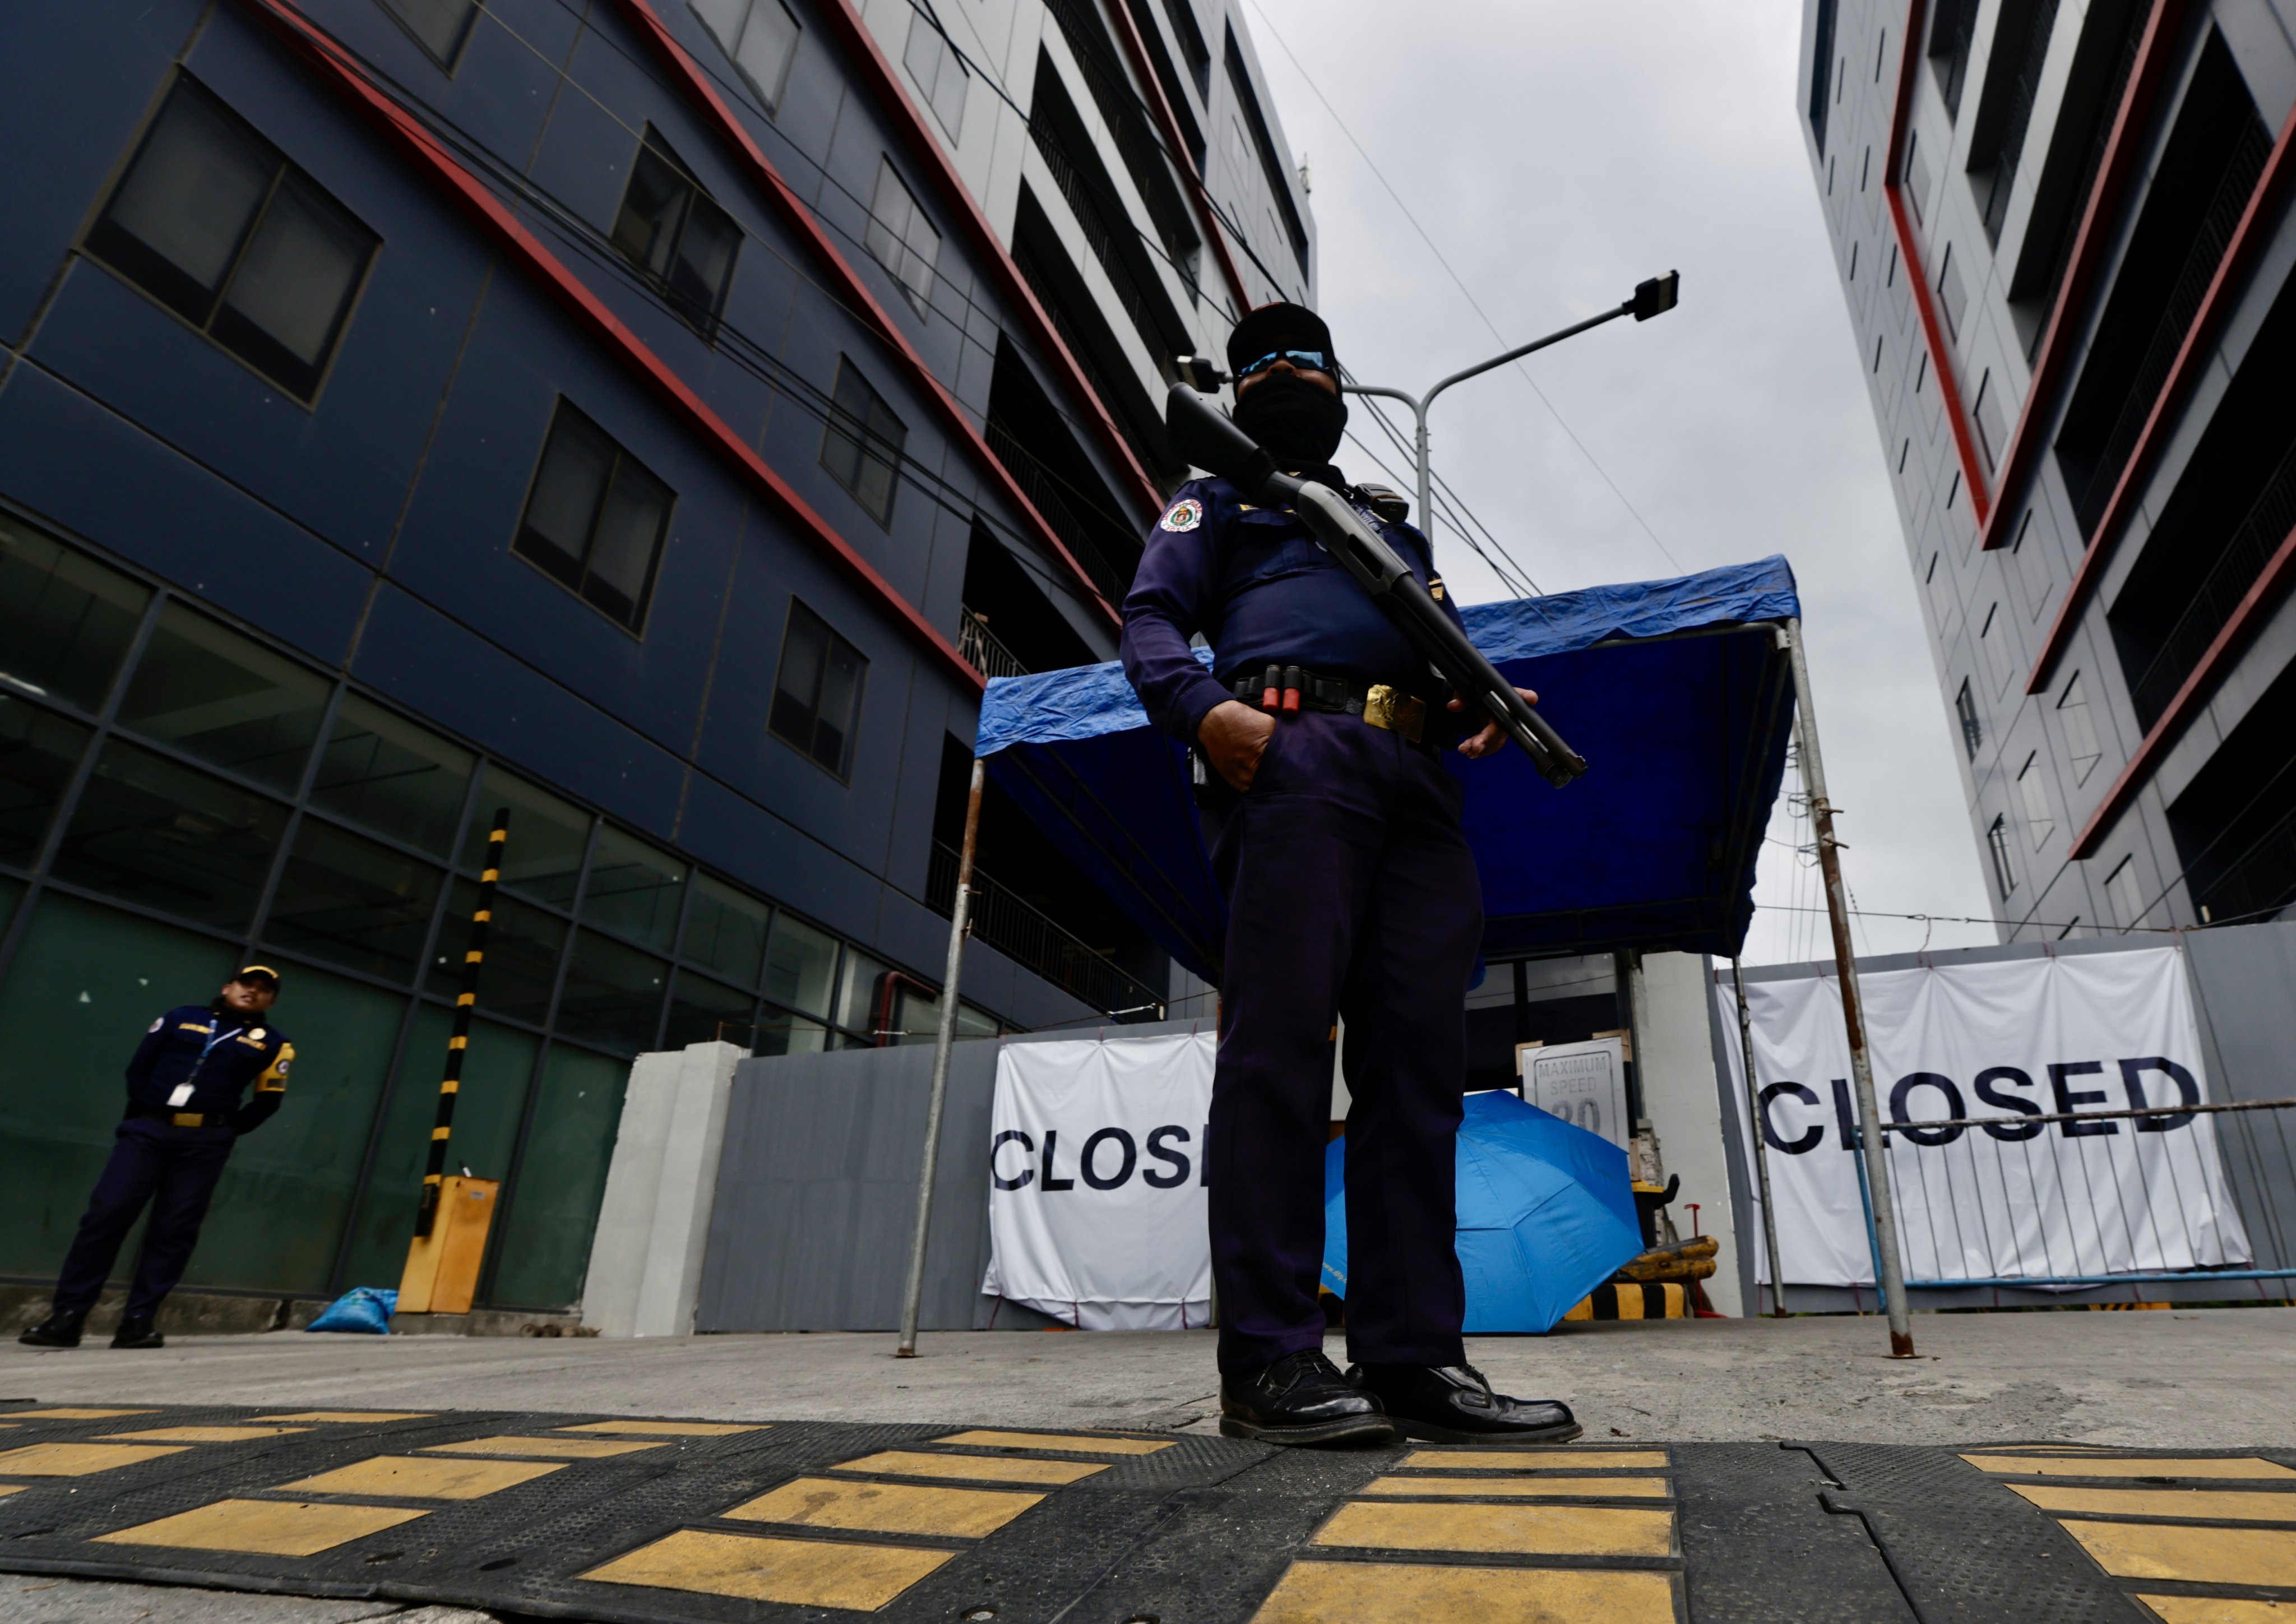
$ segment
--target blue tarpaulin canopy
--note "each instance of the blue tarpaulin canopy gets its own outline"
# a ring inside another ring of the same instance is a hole
[[[1658,947],[1734,956],[1750,923],[1755,859],[1783,775],[1793,701],[1789,663],[1773,627],[1800,612],[1792,571],[1782,556],[1672,579],[1627,584],[1464,608],[1467,632],[1506,677],[1541,694],[1540,709],[1591,767],[1567,789],[1552,789],[1513,749],[1480,761],[1447,758],[1466,791],[1464,823],[1482,877],[1488,958]],[[1153,728],[1116,662],[990,681],[982,705],[975,753],[1046,836],[1184,966],[1216,982],[1226,915],[1200,835],[1186,750]]]

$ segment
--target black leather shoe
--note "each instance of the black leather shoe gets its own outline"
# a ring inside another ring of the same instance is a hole
[[[1431,1367],[1410,1366],[1361,1365],[1349,1367],[1346,1380],[1377,1398],[1399,1433],[1411,1439],[1447,1443],[1562,1443],[1579,1436],[1582,1430],[1567,1406],[1558,1401],[1524,1401],[1495,1393],[1480,1372],[1471,1366]]]
[[[112,1349],[159,1349],[165,1346],[164,1337],[156,1330],[152,1317],[122,1318],[111,1342]]]
[[[18,1340],[20,1343],[37,1347],[66,1348],[77,1347],[80,1342],[85,1315],[60,1315],[52,1313],[47,1320],[21,1333]]]
[[[1253,1373],[1222,1376],[1220,1431],[1226,1436],[1286,1445],[1380,1444],[1393,1441],[1394,1430],[1374,1397],[1352,1386],[1318,1349],[1296,1351]]]

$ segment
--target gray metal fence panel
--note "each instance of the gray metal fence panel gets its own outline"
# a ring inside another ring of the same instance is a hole
[[[924,1045],[743,1061],[736,1069],[695,1322],[701,1332],[887,1330],[898,1327],[928,1101],[933,1047]],[[980,1285],[989,1259],[988,1157],[997,1053],[1005,1043],[1139,1037],[1209,1029],[1209,1021],[1075,1028],[959,1043],[952,1050],[921,1322],[923,1330],[1044,1327],[1054,1321],[980,1293]]]

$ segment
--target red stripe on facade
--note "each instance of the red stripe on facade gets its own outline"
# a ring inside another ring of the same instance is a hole
[[[1164,497],[1117,425],[979,205],[849,0],[822,0],[818,8],[882,102],[898,110],[914,154],[930,166],[948,205],[964,224],[1000,295],[1021,316],[1041,353],[1057,359],[1074,394],[1084,405],[1105,447],[1136,484],[1136,493],[1146,505],[1161,510]]]
[[[1946,336],[1898,180],[1904,143],[1923,53],[1917,45],[1926,0],[1910,0],[1901,45],[1900,70],[1890,128],[1886,144],[1883,189],[1900,256],[1906,266],[1930,360],[1930,371],[1936,379],[1977,524],[1982,531],[1992,507],[1991,489],[1984,473],[1970,416],[1962,401],[1950,345]]]
[[[1167,152],[1183,178],[1210,244],[1235,300],[1237,316],[1252,308],[1252,301],[1231,253],[1210,194],[1183,137],[1177,121],[1147,54],[1145,44],[1128,10],[1121,4],[1110,6],[1107,11],[1144,89],[1146,103],[1157,116]]]
[[[973,460],[1024,517],[1039,542],[1065,565],[1086,597],[1113,624],[1120,624],[1120,616],[985,441],[982,432],[917,351],[821,226],[813,213],[783,178],[646,0],[619,0],[619,8],[663,60],[683,90],[787,221],[804,235],[816,255],[835,274],[845,297],[856,303],[961,441],[970,447]]]
[[[413,117],[379,89],[337,45],[286,0],[242,0],[338,92],[359,109],[472,218],[686,424],[694,430],[816,543],[843,574],[873,595],[952,677],[978,693],[986,681],[944,636],[824,520],[799,496],[578,278],[516,219],[495,194],[453,158]]]
[[[2296,578],[2296,531],[2292,529],[2152,728],[2071,844],[2069,856],[2077,860],[2093,856],[2103,839],[2201,708],[2219,675],[2261,627]]]
[[[2015,508],[2017,493],[2036,463],[2043,444],[2042,419],[2054,410],[2056,390],[2079,347],[2077,324],[2068,314],[2078,311],[2084,321],[2090,286],[2105,260],[2105,234],[2139,158],[2137,126],[2146,117],[2166,74],[2169,47],[2185,13],[2187,0],[2155,0],[2095,181],[2036,360],[2022,406],[2003,460],[1994,514],[1980,537],[1980,546],[1988,551],[2007,545],[2013,537],[2005,513]]]
[[[2236,283],[2244,276],[2266,234],[2265,217],[2275,209],[2292,168],[2292,139],[2296,137],[2296,111],[2291,111],[2241,217],[2065,593],[2027,684],[2027,693],[2042,693],[2055,663],[2070,642],[2079,614],[2102,576],[2126,521],[2136,504],[2150,463],[2173,427],[2171,419],[2188,388],[2208,362],[2205,349],[2237,298]],[[2195,677],[2210,668],[2205,658]]]

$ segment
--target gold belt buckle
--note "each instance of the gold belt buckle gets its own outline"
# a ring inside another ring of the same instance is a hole
[[[1397,732],[1414,745],[1422,741],[1426,703],[1417,697],[1404,695],[1390,685],[1375,684],[1368,688],[1362,718],[1372,726]]]
[[[204,1113],[184,1112],[176,1112],[172,1118],[172,1125],[178,1128],[197,1128],[204,1126]]]

